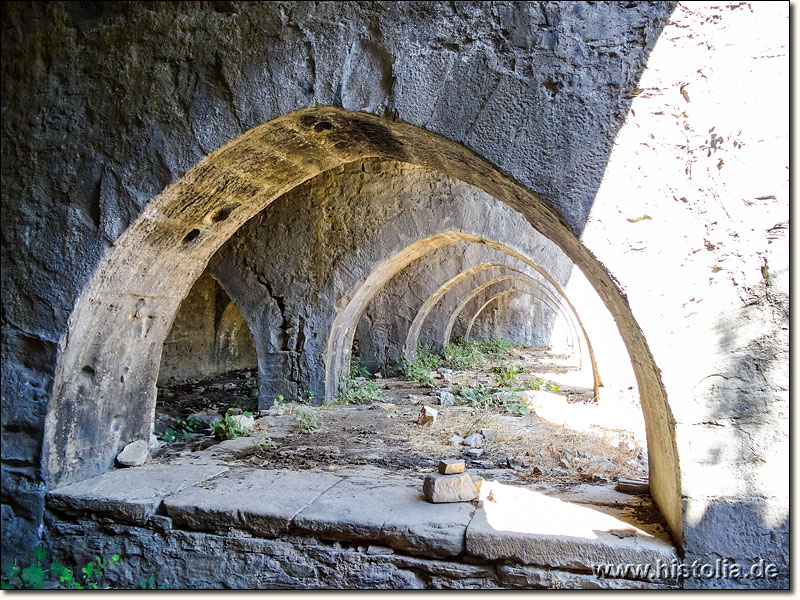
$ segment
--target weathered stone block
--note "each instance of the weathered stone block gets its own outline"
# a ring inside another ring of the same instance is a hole
[[[426,476],[423,485],[423,492],[427,500],[433,503],[465,502],[477,498],[477,488],[469,475],[465,473],[457,475],[446,475],[432,474]]]
[[[143,440],[138,440],[125,446],[125,448],[117,455],[116,460],[121,466],[132,467],[144,465],[148,457],[149,453],[148,443]]]
[[[465,464],[463,460],[450,459],[446,460],[440,460],[438,464],[438,472],[441,474],[456,474],[463,473],[465,469]]]

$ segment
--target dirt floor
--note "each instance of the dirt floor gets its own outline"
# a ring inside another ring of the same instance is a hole
[[[332,471],[354,465],[368,464],[399,471],[431,472],[441,458],[463,458],[470,469],[491,470],[505,480],[573,484],[583,482],[612,482],[621,477],[647,479],[647,457],[641,411],[633,389],[604,394],[594,402],[590,379],[574,384],[580,377],[564,359],[545,348],[514,348],[488,358],[478,368],[459,370],[447,366],[426,372],[416,382],[400,377],[354,378],[350,399],[357,403],[336,402],[321,406],[277,400],[270,410],[257,411],[255,373],[240,371],[200,381],[171,385],[160,389],[155,429],[163,432],[177,420],[204,410],[212,414],[206,420],[220,420],[229,408],[235,413],[251,411],[256,424],[234,458],[234,463],[265,468]],[[201,426],[198,432],[164,445],[153,457],[156,461],[168,461],[221,442]],[[425,406],[437,411],[434,420],[420,418]]]

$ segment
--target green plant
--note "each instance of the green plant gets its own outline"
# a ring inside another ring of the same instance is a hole
[[[473,340],[459,340],[453,343],[447,344],[444,348],[444,358],[447,365],[455,369],[471,369],[476,367],[482,363],[486,358],[480,347],[479,343]]]
[[[477,383],[474,387],[467,384],[463,385],[453,385],[453,393],[459,398],[461,402],[468,403],[475,407],[481,407],[485,408],[497,403],[497,401],[481,383]]]
[[[521,398],[513,396],[503,398],[503,404],[507,412],[517,416],[524,416],[530,413],[527,403]]]
[[[229,410],[221,421],[215,422],[210,425],[211,430],[216,437],[222,441],[248,435],[248,431],[237,423],[237,422],[230,413],[230,408]],[[248,417],[252,416],[252,413],[244,412],[243,415]]]
[[[428,371],[435,370],[442,366],[444,362],[443,357],[435,353],[429,348],[420,344],[418,347],[416,364],[423,368],[427,369]]]
[[[70,570],[57,562],[50,563],[49,568],[44,567],[46,556],[45,550],[37,546],[34,550],[34,558],[31,565],[23,569],[15,561],[5,566],[5,576],[1,578],[1,589],[43,589],[47,580],[54,586],[71,589],[98,589],[107,567],[119,565],[120,556],[115,554],[105,561],[98,556],[81,569],[80,580],[76,578]]]
[[[349,381],[336,398],[336,403],[343,404],[366,404],[377,401],[382,401],[385,397],[385,393],[379,388],[375,382],[368,380],[363,380],[362,379]]]
[[[200,421],[192,418],[185,420],[179,417],[171,426],[167,427],[163,433],[154,429],[154,434],[163,441],[169,444],[178,441],[183,441],[188,438],[191,434],[196,433],[201,426]]]
[[[364,362],[360,357],[351,355],[350,360],[350,379],[354,379],[358,377],[365,377],[367,378],[371,376],[371,374],[367,369]]]
[[[490,340],[484,340],[477,343],[481,352],[488,354],[495,358],[499,358],[506,354],[506,352],[512,348],[512,344],[508,342],[501,337],[496,337]]]
[[[297,409],[298,418],[297,429],[302,433],[309,434],[319,429],[322,425],[322,418],[311,409],[307,410],[301,408]]]
[[[143,581],[139,583],[140,589],[150,590],[161,589],[165,589],[163,586],[157,585],[155,579],[155,575],[151,575],[147,581]]]
[[[505,387],[513,387],[515,380],[516,370],[507,366],[496,366],[492,369],[494,372],[493,377],[498,386]]]
[[[379,371],[383,377],[393,377],[402,374],[403,364],[403,360],[390,359],[380,364]]]
[[[401,371],[405,380],[415,381],[423,385],[433,388],[439,388],[429,373],[440,367],[444,361],[442,357],[435,353],[425,346],[419,345],[417,351],[417,360],[413,362],[402,359],[402,364]]]
[[[256,438],[254,443],[254,447],[261,451],[265,451],[269,448],[274,449],[278,448],[276,444],[269,435],[263,433]]]

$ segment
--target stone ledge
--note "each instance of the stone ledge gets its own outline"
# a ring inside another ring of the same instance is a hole
[[[467,528],[466,539],[467,553],[490,560],[506,560],[543,567],[591,572],[593,565],[604,564],[669,564],[678,557],[672,544],[658,528],[639,522],[626,510],[612,511],[606,506],[602,512],[584,505],[573,504],[527,489],[488,481],[483,492],[484,506],[478,510]]]
[[[273,538],[289,532],[290,526],[297,514],[313,502],[324,492],[342,479],[332,474],[250,469],[237,469],[216,480],[211,488],[195,487],[188,489],[165,500],[164,505],[168,515],[177,523],[190,528],[211,531],[224,530],[234,527],[250,531],[262,537]]]
[[[435,556],[448,556],[461,554],[465,548],[464,539],[466,529],[475,507],[468,503],[458,503],[434,505],[423,499],[420,481],[399,481],[357,476],[340,482],[299,514],[294,522],[295,526],[327,539],[342,540],[371,540],[413,553]]]
[[[138,523],[145,523],[158,509],[164,498],[223,473],[229,469],[225,466],[215,465],[176,466],[172,465],[146,465],[146,466],[114,470],[84,481],[54,489],[47,496],[47,507],[62,511],[82,512],[91,511],[97,514],[120,518]]]

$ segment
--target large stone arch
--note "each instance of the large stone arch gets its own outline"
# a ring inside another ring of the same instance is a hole
[[[663,387],[641,331],[609,274],[581,244],[552,208],[524,187],[460,145],[410,125],[328,107],[318,107],[291,114],[258,127],[205,158],[180,181],[150,202],[140,218],[122,235],[96,271],[70,317],[70,331],[61,350],[48,414],[44,446],[46,471],[50,482],[66,481],[106,470],[123,443],[148,436],[154,408],[154,369],[168,325],[182,297],[202,271],[212,254],[247,220],[279,196],[322,171],[369,156],[381,156],[442,171],[476,185],[523,214],[541,233],[556,243],[584,271],[616,319],[634,362],[648,429],[654,496],[663,505],[666,518],[674,520],[681,512],[675,501],[678,489],[674,440]],[[338,351],[342,336],[328,348],[340,358],[351,346],[356,301],[354,297],[337,317],[351,335],[345,352]],[[368,279],[359,291],[361,301],[376,290]],[[176,280],[178,269],[185,276]]]
[[[519,289],[509,289],[496,295],[485,302],[471,317],[463,339],[468,340],[479,335],[474,332],[482,325],[485,335],[480,339],[490,339],[497,336],[502,324],[495,322],[496,315],[492,315],[491,320],[487,317],[488,310],[493,304],[498,306],[491,307],[496,311],[501,307],[506,314],[498,315],[506,320],[503,326],[506,331],[518,330],[522,332],[520,336],[531,336],[530,323],[542,318],[541,312],[546,311],[554,315],[558,314],[558,310],[533,290]],[[513,315],[509,306],[505,306],[515,295],[530,298],[530,302],[523,307],[517,307],[516,312],[524,313],[520,315]],[[533,337],[526,337],[525,339],[517,338],[522,343],[528,344],[547,345]],[[519,321],[523,321],[528,324],[527,328],[517,322],[514,327],[507,325],[512,316],[517,316]],[[568,327],[564,332],[566,339],[565,347],[570,347],[572,341]],[[516,338],[501,336],[511,341],[516,341]]]
[[[433,292],[428,297],[417,312],[408,330],[404,346],[404,355],[406,359],[414,361],[416,357],[416,351],[427,317],[451,291],[455,290],[454,298],[458,298],[477,286],[471,284],[470,279],[478,274],[489,275],[488,270],[506,270],[525,275],[532,275],[518,268],[501,263],[490,262],[476,265],[457,274],[446,281]],[[565,301],[565,297],[538,271],[531,269],[532,273],[542,278],[536,280],[542,285],[547,286],[548,292],[565,313],[570,315],[569,320],[573,328],[577,328],[576,313],[571,312]],[[427,344],[437,349],[443,347],[444,330],[447,326],[452,311],[444,311],[440,320],[442,328],[442,333],[440,337],[434,333],[427,338]],[[531,268],[523,261],[516,259],[520,266]],[[462,283],[463,290],[455,289]]]
[[[754,79],[761,72],[785,81],[786,49],[782,34],[756,40],[761,52],[737,41],[752,38],[752,14],[743,8],[680,6],[659,45],[666,62],[651,61],[652,77],[635,87],[654,41],[674,7],[672,3],[531,4],[518,12],[503,4],[484,11],[464,4],[407,5],[303,4],[287,12],[281,4],[248,5],[247,10],[196,9],[177,4],[128,4],[90,16],[80,4],[51,3],[3,7],[3,124],[3,234],[3,443],[4,505],[18,521],[4,529],[3,544],[35,546],[43,511],[42,431],[60,349],[68,346],[74,304],[121,233],[141,215],[149,199],[183,176],[204,155],[254,126],[315,103],[394,116],[464,144],[555,205],[576,233],[580,233],[604,173],[604,182],[583,240],[619,282],[643,328],[674,406],[672,412],[647,408],[649,421],[671,434],[676,414],[682,458],[680,481],[668,482],[678,460],[669,454],[651,474],[654,491],[676,537],[687,536],[687,556],[752,557],[751,548],[783,556],[788,555],[786,459],[788,444],[788,279],[786,237],[789,204],[784,161],[763,161],[765,146],[785,150],[786,125],[773,130],[765,120],[786,109],[786,93]],[[635,106],[616,148],[639,150],[605,165],[633,95]],[[652,129],[655,116],[682,115],[673,129]],[[710,130],[726,140],[706,155]],[[660,388],[658,375],[650,375],[642,396]],[[710,287],[713,297],[700,304],[697,293]],[[681,524],[681,490],[689,516]],[[729,35],[732,43],[716,43],[714,37]],[[638,379],[648,366],[636,364]]]
[[[563,313],[558,306],[554,305],[543,288],[523,279],[515,280],[522,284],[523,288],[527,287],[531,289],[513,289],[505,291],[518,293],[530,297],[533,304],[539,305],[551,313],[554,319],[561,319],[566,325],[564,332],[566,339],[565,346],[573,349],[576,341],[570,321]],[[499,294],[486,301],[469,319],[469,324],[464,335],[464,340],[469,340],[479,318],[492,302],[498,299]],[[541,319],[543,315],[529,315],[524,319],[527,321]],[[537,339],[525,340],[528,345],[532,342],[538,345],[547,345]],[[522,310],[527,313],[532,307],[526,306]],[[488,335],[492,338],[497,333]],[[577,353],[580,354],[580,346]]]
[[[357,315],[347,303],[368,300],[410,263],[442,247],[458,243],[496,244],[495,238],[506,238],[517,253],[554,282],[567,282],[572,262],[553,244],[511,210],[478,189],[444,175],[395,161],[365,160],[349,164],[320,175],[281,197],[240,229],[212,258],[208,267],[245,314],[255,336],[259,356],[262,406],[269,406],[278,395],[294,399],[311,391],[317,399],[332,399],[347,380],[353,328],[341,329],[340,314]],[[369,285],[369,296],[363,294],[365,284]]]

